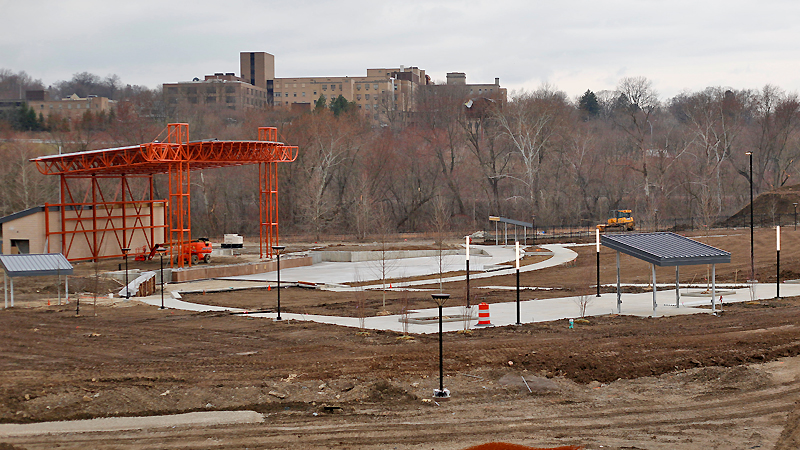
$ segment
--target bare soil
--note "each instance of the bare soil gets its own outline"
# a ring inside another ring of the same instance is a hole
[[[0,422],[19,423],[113,416],[134,416],[210,410],[250,409],[266,414],[265,423],[211,427],[0,438],[5,444],[24,449],[55,448],[366,448],[461,449],[486,442],[503,441],[538,447],[581,445],[588,449],[679,449],[798,448],[800,415],[795,404],[800,397],[800,297],[726,306],[725,314],[650,318],[618,316],[595,317],[571,330],[563,321],[444,334],[444,386],[452,392],[452,399],[437,404],[430,399],[438,383],[438,336],[403,338],[392,332],[359,333],[353,329],[306,322],[278,322],[222,313],[194,313],[158,309],[132,302],[83,311],[77,318],[74,309],[56,306],[12,309],[0,312]],[[560,288],[560,292],[532,291],[535,297],[590,292],[594,277],[594,247],[577,247],[580,256],[574,264],[525,274],[523,284]],[[349,314],[354,310],[353,295],[294,288],[282,292],[282,302],[289,310]],[[734,253],[733,263],[717,267],[718,280],[741,280],[749,264],[749,240],[737,234],[727,238],[708,238],[707,242]],[[270,307],[275,291],[251,290],[233,293],[197,295],[193,302]],[[764,230],[757,235],[757,275],[765,282],[770,276],[774,231]],[[783,269],[799,273],[800,234],[785,233]],[[623,258],[623,281],[646,283],[650,267]],[[612,283],[614,255],[601,254],[604,282]],[[509,301],[514,292],[488,290],[478,295],[489,301]],[[682,269],[681,278],[700,280],[706,268]],[[474,284],[511,285],[513,277],[499,277]],[[414,295],[416,305],[431,307],[428,295]],[[457,293],[463,283],[450,283],[445,289]],[[390,308],[395,308],[401,294],[391,293]],[[674,269],[658,276],[674,281]],[[374,304],[383,293],[369,293]]]

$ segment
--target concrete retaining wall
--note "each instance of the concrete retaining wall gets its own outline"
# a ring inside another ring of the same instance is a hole
[[[277,270],[277,261],[268,261],[256,263],[219,266],[213,266],[201,265],[186,269],[176,269],[172,271],[172,282],[176,283],[204,279],[235,276],[246,275],[269,272]],[[308,256],[301,257],[290,257],[281,259],[281,269],[305,266],[312,265],[312,258]]]
[[[315,263],[324,262],[353,262],[376,261],[383,259],[396,259],[426,257],[437,257],[440,255],[439,250],[395,250],[386,252],[376,251],[315,251],[310,253]],[[466,254],[464,250],[444,250],[440,252],[443,256],[462,255]],[[471,249],[471,255],[486,254],[481,250]]]

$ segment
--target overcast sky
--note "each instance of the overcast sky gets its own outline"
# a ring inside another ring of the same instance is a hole
[[[700,90],[708,86],[760,88],[769,83],[794,93],[800,86],[800,3],[796,0],[672,0],[434,1],[290,0],[281,2],[248,0],[180,1],[0,0],[0,68],[23,71],[49,85],[84,70],[102,76],[117,74],[124,83],[154,87],[165,82],[183,81],[215,72],[239,72],[239,51],[266,51],[276,56],[276,77],[366,75],[366,68],[415,66],[425,70],[434,80],[444,80],[447,72],[465,72],[469,83],[492,83],[496,76],[508,90],[533,90],[546,82],[574,97],[587,90],[612,90],[623,76],[646,76],[664,100],[685,90]]]

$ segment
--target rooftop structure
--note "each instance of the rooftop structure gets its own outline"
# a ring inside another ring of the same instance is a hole
[[[271,246],[278,243],[277,163],[295,161],[299,149],[277,141],[277,129],[269,127],[258,128],[258,141],[189,141],[188,124],[168,124],[165,139],[133,146],[40,157],[33,160],[41,174],[60,176],[60,223],[59,228],[46,230],[46,246],[59,245],[62,253],[71,260],[70,247],[76,239],[89,247],[90,259],[122,256],[131,246],[132,236],[138,231],[149,231],[151,235],[145,237],[151,249],[155,247],[153,210],[156,204],[167,202],[168,210],[163,229],[169,249],[171,262],[183,267],[184,259],[178,257],[191,240],[190,189],[191,170],[259,163],[260,193],[261,255],[272,255]],[[154,199],[154,174],[167,174],[169,183],[167,199]],[[116,244],[114,251],[103,252],[102,247],[107,231],[114,235],[108,239]],[[127,218],[130,208],[135,209],[133,225]],[[132,189],[131,179],[140,178],[138,189]],[[67,207],[72,207],[76,217],[66,217]],[[150,215],[149,226],[141,219],[146,215]],[[114,226],[113,221],[121,218],[122,226]],[[50,210],[49,205],[44,205],[45,214]]]

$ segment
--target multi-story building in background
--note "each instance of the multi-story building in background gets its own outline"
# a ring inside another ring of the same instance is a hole
[[[212,106],[219,106],[235,110],[245,111],[251,109],[265,109],[270,106],[270,102],[267,90],[261,87],[254,85],[232,73],[216,73],[212,75],[207,75],[202,81],[195,77],[193,81],[163,84],[163,91],[166,103],[173,106],[183,103],[193,106],[199,105]]]
[[[14,109],[26,104],[29,108],[33,109],[37,116],[41,114],[44,119],[48,118],[52,115],[57,115],[63,118],[71,121],[81,119],[88,111],[94,114],[105,113],[109,113],[115,102],[107,98],[94,95],[89,95],[85,98],[78,97],[76,94],[61,99],[53,100],[48,99],[46,90],[31,90],[26,92],[25,99],[4,100],[0,101],[0,111]]]
[[[415,93],[426,86],[434,86],[424,70],[414,67],[381,68],[367,69],[366,76],[306,77],[276,78],[274,56],[265,52],[240,52],[240,76],[230,73],[218,73],[206,76],[202,81],[197,78],[190,82],[164,83],[164,93],[167,104],[177,104],[183,102],[193,105],[215,105],[237,110],[273,108],[299,112],[312,110],[319,99],[324,96],[327,105],[340,96],[356,105],[358,112],[370,120],[381,123],[405,118],[415,110]],[[470,96],[501,95],[505,100],[505,89],[499,87],[499,79],[495,78],[495,84],[483,84],[467,85],[465,73],[448,73],[448,84],[462,85],[471,90]]]

